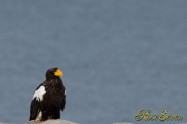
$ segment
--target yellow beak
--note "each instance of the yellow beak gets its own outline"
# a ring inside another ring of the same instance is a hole
[[[55,76],[59,76],[59,77],[63,76],[63,73],[58,69],[54,74]]]

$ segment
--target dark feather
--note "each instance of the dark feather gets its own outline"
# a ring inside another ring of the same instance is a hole
[[[30,116],[29,120],[35,120],[40,110],[40,103],[35,99],[37,98],[33,99],[30,107]]]

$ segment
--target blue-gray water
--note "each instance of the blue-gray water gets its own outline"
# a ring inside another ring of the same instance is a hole
[[[29,110],[30,104],[34,90],[38,85],[44,81],[44,75],[46,70],[51,67],[58,67],[63,71],[64,75],[62,79],[67,89],[67,105],[65,110],[61,115],[62,119],[70,120],[82,124],[109,124],[115,122],[129,122],[147,124],[157,124],[162,122],[136,122],[134,119],[135,114],[141,109],[151,109],[153,114],[158,114],[164,109],[168,109],[169,114],[182,114],[185,118],[183,122],[187,121],[187,89],[187,2],[184,0],[94,0],[81,0],[77,1],[69,0],[34,0],[30,1],[18,0],[2,0],[0,3],[0,121],[7,122],[23,123],[27,121],[29,117]],[[170,122],[165,124],[177,124],[180,122]]]

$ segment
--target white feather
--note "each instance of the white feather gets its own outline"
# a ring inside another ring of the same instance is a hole
[[[42,101],[43,99],[43,95],[46,93],[45,88],[44,86],[40,86],[35,92],[33,96],[33,100],[35,97],[37,101]]]
[[[41,111],[40,111],[37,116],[35,120],[36,121],[41,121],[42,113]]]

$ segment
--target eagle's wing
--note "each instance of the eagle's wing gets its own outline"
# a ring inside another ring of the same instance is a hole
[[[40,108],[40,104],[36,99],[36,98],[32,100],[30,108],[30,119],[28,120],[35,120],[36,119],[38,114],[39,114]]]
[[[28,120],[35,120],[37,117],[39,113],[40,109],[40,102],[36,100],[38,99],[34,98],[31,103],[30,108],[30,119]],[[43,83],[41,83],[36,89],[35,91],[39,89],[39,87],[43,85]]]
[[[64,99],[62,100],[61,107],[61,111],[63,111],[65,107],[66,103],[66,95],[64,95]]]
[[[66,90],[64,86],[65,85],[62,85],[60,97],[60,103],[61,101],[60,106],[61,111],[63,111],[65,109],[66,101]]]

